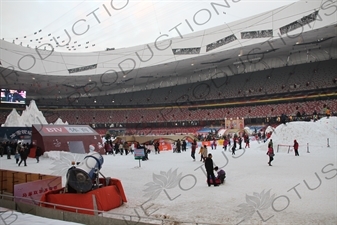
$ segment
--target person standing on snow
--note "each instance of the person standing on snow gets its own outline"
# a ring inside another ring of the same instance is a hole
[[[295,153],[295,156],[299,156],[298,150],[299,146],[298,142],[295,140],[294,141],[294,145],[293,145]]]
[[[239,149],[242,149],[242,138],[240,134],[238,138]]]
[[[235,155],[237,141],[237,137],[235,136],[233,139],[233,144],[232,151],[232,155]]]
[[[43,150],[38,146],[36,148],[35,157],[37,161],[38,164],[39,162],[40,155],[41,157],[43,154]]]
[[[212,153],[208,154],[208,156],[205,161],[205,167],[207,174],[207,181],[209,188],[211,185],[211,184],[210,180],[211,178],[214,186],[219,186],[216,182],[214,172],[213,162],[212,158],[212,154],[210,154]]]
[[[208,156],[208,149],[206,145],[204,145],[203,154],[202,152],[204,163],[205,161]]]
[[[244,139],[245,145],[246,143],[245,148],[248,148],[246,147],[250,148],[250,142],[248,134],[245,134]]]
[[[29,155],[27,148],[26,150],[26,146],[22,146],[22,147],[19,152],[20,156],[20,160],[21,159],[19,163],[18,164],[19,167],[23,161],[25,167],[26,165],[27,167],[26,159],[27,161],[28,153]]]
[[[181,142],[179,138],[176,143],[176,151],[177,153],[181,153]]]
[[[329,107],[327,107],[326,111],[325,111],[327,119],[329,119],[330,115],[331,117],[331,112]]]
[[[197,143],[196,140],[194,140],[191,147],[191,156],[193,159],[194,162],[195,160],[195,152],[197,147]]]
[[[228,141],[226,137],[224,137],[223,146],[225,152],[227,149]]]
[[[272,162],[274,158],[274,154],[273,145],[272,139],[270,139],[270,142],[268,144],[268,150],[267,155],[269,156],[269,160],[268,165],[271,166],[272,166],[271,163]]]
[[[214,147],[214,150],[216,150],[217,145],[216,140],[217,139],[213,138],[211,146],[212,151]]]

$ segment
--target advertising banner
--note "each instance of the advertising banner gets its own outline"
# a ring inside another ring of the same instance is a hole
[[[144,149],[134,149],[134,158],[137,160],[141,159],[145,156]]]
[[[159,150],[162,151],[166,151],[174,149],[172,148],[172,144],[168,141],[160,140]]]
[[[35,202],[40,200],[41,197],[43,193],[51,190],[55,190],[61,188],[62,188],[62,181],[61,177],[54,177],[56,178],[51,178],[24,183],[14,185],[14,196],[19,198],[15,198],[15,200],[19,202],[23,202],[31,204],[36,204]],[[23,198],[29,198],[27,199],[21,199]]]

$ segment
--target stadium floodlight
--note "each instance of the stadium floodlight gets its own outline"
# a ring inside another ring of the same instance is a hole
[[[304,37],[300,36],[298,38],[298,42],[297,40],[296,45],[302,44],[303,42],[303,38]]]
[[[243,54],[243,50],[241,49],[239,54],[238,57],[241,57]]]

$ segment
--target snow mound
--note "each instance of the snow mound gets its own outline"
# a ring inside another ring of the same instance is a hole
[[[315,122],[311,121],[295,121],[284,124],[281,124],[275,128],[272,132],[271,138],[274,144],[274,148],[276,151],[277,145],[293,145],[295,138],[301,147],[307,146],[314,146],[327,147],[328,138],[330,143],[335,140],[337,136],[337,117],[333,117],[327,118],[325,117]],[[260,149],[266,151],[269,140],[260,146]]]
[[[68,125],[68,124],[67,120],[66,122],[63,122],[61,118],[58,118],[54,123],[54,125]]]
[[[5,123],[0,126],[5,127],[19,127],[23,125],[21,124],[25,124],[24,123],[21,116],[20,116],[15,108],[14,109],[13,108],[11,112],[7,117]]]
[[[43,157],[48,158],[55,160],[59,160],[61,158],[60,155],[60,151],[47,151],[49,152],[44,152]]]
[[[30,127],[34,124],[48,124],[48,123],[43,114],[38,108],[35,101],[31,100],[29,105],[28,107],[27,105],[25,110],[23,110],[21,117],[15,108],[11,111],[11,112],[7,117],[5,123],[0,126],[5,127]],[[54,124],[63,125],[63,124],[68,125],[68,121],[64,123],[59,117]]]

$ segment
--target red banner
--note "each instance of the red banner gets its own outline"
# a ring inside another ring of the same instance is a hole
[[[40,180],[24,183],[14,185],[14,196],[17,197],[21,197],[16,199],[16,201],[29,203],[34,205],[35,201],[40,201],[41,197],[45,191],[46,192],[52,190],[60,189],[62,186],[62,181],[61,177],[54,177],[56,178],[52,178]],[[21,198],[28,198],[26,199],[19,199]]]
[[[172,145],[169,141],[161,140],[158,142],[160,143],[159,146],[159,150],[161,151],[165,151],[172,150]]]

